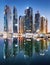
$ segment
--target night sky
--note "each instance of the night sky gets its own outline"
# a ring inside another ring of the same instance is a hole
[[[29,6],[33,8],[33,17],[38,9],[39,10],[41,17],[42,15],[45,16],[48,20],[48,31],[50,31],[50,0],[0,0],[0,31],[3,31],[4,25],[4,9],[5,5],[9,5],[12,11],[14,5],[15,7],[16,5],[18,16],[20,15],[24,15],[24,10],[27,8],[25,7],[29,7]]]

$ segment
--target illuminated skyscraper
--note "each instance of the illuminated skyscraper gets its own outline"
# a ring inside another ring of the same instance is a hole
[[[40,14],[38,10],[37,13],[35,15],[35,31],[38,32],[36,31],[40,30]]]
[[[24,16],[19,16],[19,32],[20,34],[24,33]]]
[[[17,33],[17,24],[18,26],[17,21],[17,10],[15,6],[14,5],[13,12],[13,32],[16,33]]]
[[[7,32],[12,32],[12,22],[11,11],[10,7],[6,5],[5,7],[4,14],[4,31]]]
[[[27,33],[32,33],[33,31],[33,11],[31,7],[27,7],[27,9],[25,11],[25,17],[24,28],[24,32]]]
[[[45,25],[46,29],[46,33],[48,33],[48,20],[46,18],[46,27]]]
[[[41,19],[40,30],[41,33],[47,33],[48,29],[47,31],[48,26],[48,22],[46,18],[42,16]]]
[[[41,21],[40,32],[43,33],[44,31],[44,21],[45,21],[44,17],[41,17]]]

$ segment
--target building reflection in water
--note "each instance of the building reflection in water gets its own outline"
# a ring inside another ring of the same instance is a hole
[[[27,56],[31,57],[29,56],[32,56],[33,52],[33,39],[31,38],[25,38],[24,41],[24,54],[25,58]]]
[[[40,42],[40,55],[45,55],[46,50],[47,52],[48,45],[48,41],[43,39],[41,39]]]
[[[40,50],[40,41],[35,40],[34,44],[35,48],[35,53],[39,54]]]
[[[48,41],[43,39],[38,40],[40,41],[35,40],[32,38],[27,38],[20,37],[16,38],[12,38],[4,39],[4,58],[8,58],[13,57],[18,55],[18,52],[19,54],[22,50],[24,54],[24,57],[32,57],[33,54],[44,55],[45,55],[45,52],[49,50],[47,50],[48,48]]]
[[[19,50],[18,39],[16,38],[7,38],[9,39],[4,39],[4,59],[7,58],[9,58],[17,55]]]
[[[40,49],[40,55],[45,55],[45,42],[42,38],[40,41],[41,44]]]
[[[18,39],[17,38],[13,38],[13,56],[16,56],[17,55],[19,50]]]
[[[24,38],[22,37],[18,37],[18,38],[19,50],[22,51],[24,50]]]
[[[9,38],[10,39],[4,39],[4,58],[8,58],[13,56],[13,39]]]

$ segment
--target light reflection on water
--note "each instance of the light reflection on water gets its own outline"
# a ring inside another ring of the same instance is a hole
[[[13,56],[17,56],[19,52],[20,54],[20,52],[24,53],[24,57],[31,57],[33,54],[42,55],[42,56],[46,54],[44,53],[49,50],[48,49],[49,44],[47,40],[42,39],[38,41],[33,39],[34,38],[26,38],[20,37],[18,38],[12,38],[4,39],[4,58],[8,58]]]
[[[35,40],[33,38],[23,38],[23,37],[18,37],[18,38],[8,38],[3,40],[4,39],[0,40],[0,47],[2,47],[2,48],[0,52],[1,54],[0,54],[0,57],[2,55],[3,56],[3,59],[12,59],[13,58],[14,61],[14,57],[16,59],[20,58],[21,59],[24,58],[27,61],[28,59],[31,59],[32,60],[33,59],[33,60],[36,60],[36,59],[41,59],[41,58],[44,58],[47,59],[50,58],[50,41],[47,40],[45,40],[43,38],[39,40]],[[2,41],[3,41],[3,42]],[[1,44],[2,43],[2,44]],[[1,57],[0,58],[1,58]]]

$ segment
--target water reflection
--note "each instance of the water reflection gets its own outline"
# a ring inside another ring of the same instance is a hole
[[[13,56],[16,56],[17,55],[19,50],[18,39],[14,38],[13,41]]]
[[[33,39],[31,38],[24,38],[24,56],[30,56],[28,57],[32,56],[33,52]]]
[[[40,55],[45,55],[46,50],[47,52],[48,44],[47,46],[48,41],[43,39],[41,39],[40,42],[41,43],[40,48]]]
[[[4,39],[4,58],[12,57],[13,55],[13,39],[11,38],[7,39]]]
[[[40,41],[35,40],[34,43],[35,49],[35,53],[39,54],[40,52]]]
[[[32,39],[34,38],[27,38],[20,37],[16,38],[10,38],[4,39],[4,60],[6,58],[10,58],[16,56],[21,52],[25,54],[23,55],[25,59],[26,56],[27,57],[31,57],[35,54],[44,56],[46,51],[48,51],[48,41],[43,39],[44,38],[37,40]]]

